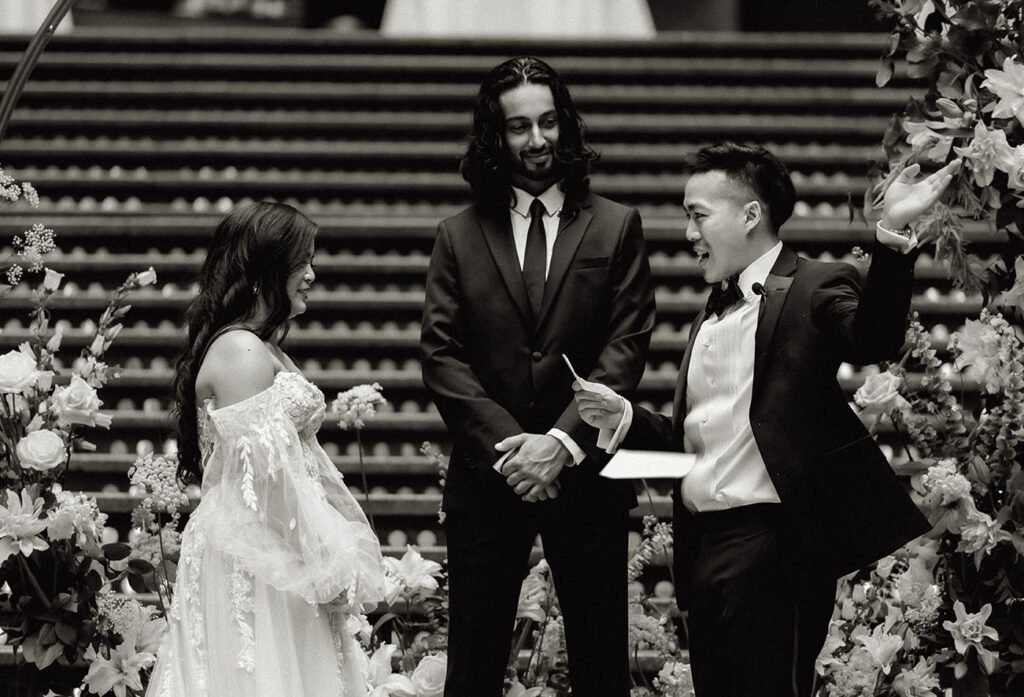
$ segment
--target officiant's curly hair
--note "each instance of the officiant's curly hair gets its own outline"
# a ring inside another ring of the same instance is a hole
[[[505,138],[505,118],[499,102],[500,96],[509,90],[525,84],[543,84],[551,89],[559,127],[559,136],[554,155],[556,166],[563,179],[563,189],[569,201],[580,199],[589,192],[589,165],[599,156],[587,143],[587,129],[574,105],[566,84],[551,66],[536,58],[524,56],[508,60],[492,69],[481,84],[473,117],[473,126],[467,150],[461,160],[460,173],[471,186],[477,205],[487,213],[498,214],[508,209],[513,166]]]
[[[282,341],[288,330],[291,304],[287,289],[288,276],[308,263],[307,253],[318,231],[318,225],[293,207],[285,204],[263,201],[239,206],[226,216],[217,227],[199,275],[199,290],[186,311],[188,334],[186,348],[178,360],[174,380],[174,389],[179,461],[177,474],[182,483],[200,482],[202,472],[198,436],[197,407],[195,394],[196,376],[212,340],[222,328],[236,325],[250,330],[265,341],[275,335]],[[261,299],[268,311],[262,321],[254,318]]]

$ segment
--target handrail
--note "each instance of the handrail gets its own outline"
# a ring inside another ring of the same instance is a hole
[[[15,69],[0,100],[0,142],[2,142],[15,106],[29,77],[60,22],[78,0],[57,0],[47,16],[31,40],[22,58]]]

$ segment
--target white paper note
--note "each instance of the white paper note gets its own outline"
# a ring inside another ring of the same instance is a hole
[[[695,454],[664,451],[650,451],[619,449],[600,473],[602,477],[613,479],[665,478],[680,478],[689,473],[693,466],[696,458]]]

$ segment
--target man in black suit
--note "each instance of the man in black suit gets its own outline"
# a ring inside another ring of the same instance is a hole
[[[584,127],[563,82],[548,64],[525,56],[494,67],[480,88],[471,141],[461,171],[473,189],[474,206],[441,222],[428,271],[421,346],[424,381],[454,439],[444,495],[450,598],[447,697],[498,697],[502,690],[520,588],[535,536],[541,535],[563,613],[571,683],[576,697],[623,697],[628,696],[626,563],[628,510],[636,503],[632,487],[599,478],[598,472],[608,456],[596,446],[596,432],[581,420],[573,400],[572,377],[560,355],[566,353],[580,372],[629,394],[642,376],[654,318],[654,299],[639,213],[589,192],[587,173],[595,154],[586,144]]]
[[[915,185],[916,165],[906,170],[888,189],[865,282],[851,265],[805,260],[779,241],[777,230],[793,212],[795,191],[784,165],[765,149],[721,143],[700,150],[685,188],[687,231],[706,281],[714,285],[707,309],[694,321],[679,376],[671,418],[655,414],[618,396],[612,388],[574,385],[582,419],[602,430],[599,441],[610,453],[618,447],[694,452],[695,465],[674,490],[674,567],[679,607],[688,610],[689,647],[696,694],[720,697],[811,695],[814,662],[827,632],[838,577],[873,562],[930,528],[900,485],[880,450],[851,409],[835,375],[842,361],[863,364],[893,359],[903,344],[911,296],[917,241],[906,226],[935,202],[960,165],[957,161]]]

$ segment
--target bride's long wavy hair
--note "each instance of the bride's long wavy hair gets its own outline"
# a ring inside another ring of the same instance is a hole
[[[266,341],[276,333],[281,340],[287,332],[291,305],[287,290],[287,282],[290,275],[306,263],[308,251],[318,230],[317,224],[290,205],[272,202],[257,202],[240,206],[227,215],[217,227],[199,276],[199,291],[188,307],[185,316],[188,332],[186,348],[178,359],[173,383],[179,459],[177,475],[181,483],[200,482],[202,473],[195,390],[197,374],[211,340],[218,330],[232,324],[244,325]],[[255,318],[260,299],[268,311],[261,319]]]

